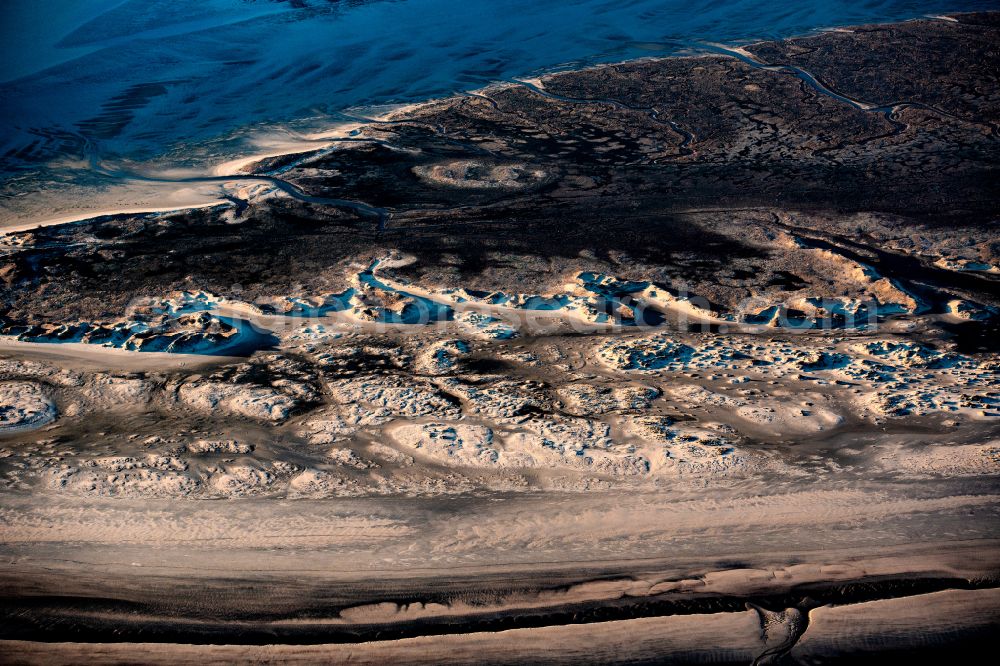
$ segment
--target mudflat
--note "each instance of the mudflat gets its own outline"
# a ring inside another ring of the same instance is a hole
[[[364,118],[301,151],[230,163],[215,174],[157,181],[157,187],[218,189],[219,204],[157,212],[124,212],[8,230],[0,237],[0,541],[0,648],[11,663],[201,663],[251,660],[440,663],[762,663],[974,654],[996,630],[1000,452],[998,164],[1000,141],[1000,14],[982,13],[868,26],[740,47],[709,45],[692,56],[636,60],[505,83]]]

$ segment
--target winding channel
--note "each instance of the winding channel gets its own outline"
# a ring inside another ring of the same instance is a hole
[[[898,112],[907,108],[920,109],[967,124],[988,128],[993,137],[1000,136],[1000,127],[993,123],[977,121],[959,116],[925,103],[911,100],[903,100],[880,104],[856,100],[837,91],[820,81],[818,77],[803,68],[788,64],[772,64],[762,61],[742,47],[734,47],[712,42],[706,42],[699,45],[712,52],[732,57],[755,69],[764,71],[786,73],[795,76],[819,93],[861,111],[880,114],[900,132],[907,127],[895,117]]]
[[[350,209],[363,216],[376,218],[378,231],[384,231],[391,215],[388,210],[357,201],[311,195],[303,191],[294,184],[272,175],[243,174],[210,176],[195,176],[187,178],[167,179],[131,173],[110,171],[101,169],[101,174],[109,176],[129,180],[158,183],[182,184],[242,182],[263,182],[271,185],[294,199],[307,203]],[[236,205],[239,213],[246,208],[248,202],[231,195],[222,197]]]
[[[545,98],[572,104],[582,104],[593,105],[600,104],[609,105],[622,110],[645,113],[656,123],[667,126],[675,133],[682,137],[682,141],[677,147],[679,151],[678,156],[686,156],[693,155],[696,151],[689,146],[695,141],[695,135],[682,127],[672,120],[661,118],[658,110],[654,107],[637,107],[629,105],[619,100],[608,98],[574,98],[553,93],[529,81],[520,79],[508,79],[504,82],[521,87]],[[490,99],[484,95],[477,95],[481,97]],[[494,108],[499,109],[494,101]]]
[[[761,60],[742,47],[703,41],[698,47],[714,53],[734,58],[757,70],[792,74],[816,92],[860,111],[881,114],[894,129],[880,138],[897,135],[908,127],[897,118],[898,111],[907,108],[917,108],[964,123],[988,128],[993,137],[1000,136],[1000,125],[961,117],[928,104],[911,100],[904,100],[887,103],[872,103],[854,99],[833,89],[807,70],[790,64],[771,64]],[[378,232],[385,231],[392,214],[388,210],[360,201],[312,195],[286,180],[270,174],[205,175],[171,179],[109,170],[92,161],[92,167],[103,175],[119,179],[155,183],[183,184],[240,182],[269,184],[292,198],[305,203],[349,209],[364,217],[375,218]],[[569,104],[606,105],[622,110],[644,113],[655,122],[669,128],[683,140],[677,145],[678,157],[693,156],[697,152],[692,146],[698,138],[671,119],[661,117],[656,107],[636,107],[614,98],[575,98],[551,92],[530,80],[513,78],[504,80],[507,84],[523,88],[544,98]],[[412,119],[388,120],[355,115],[345,110],[335,114],[345,119],[372,125],[399,126],[406,125],[426,127],[447,143],[493,156],[493,152],[474,143],[451,138],[443,126]],[[499,113],[506,113],[493,98],[482,92],[465,91],[458,96],[485,100]],[[326,143],[373,143],[388,145],[384,140],[353,137],[330,138]],[[221,198],[235,206],[238,215],[247,209],[248,202],[226,192]],[[39,227],[71,222],[63,220],[35,225]]]

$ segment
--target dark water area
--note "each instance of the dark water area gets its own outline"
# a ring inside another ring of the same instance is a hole
[[[311,122],[314,127],[344,108],[411,102],[476,88],[500,80],[600,62],[688,52],[703,42],[735,43],[796,35],[832,26],[901,20],[946,12],[994,9],[996,3],[979,0],[830,0],[784,3],[767,0],[581,0],[558,2],[527,0],[237,0],[88,0],[7,0],[0,11],[0,63],[0,174],[8,176],[54,162],[113,157],[148,159],[197,143],[217,144],[202,151],[207,159],[238,153],[239,134],[254,126]]]

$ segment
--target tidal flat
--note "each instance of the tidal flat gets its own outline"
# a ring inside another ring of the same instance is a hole
[[[635,59],[501,83],[366,116],[290,152],[232,161],[214,173],[170,178],[97,165],[129,182],[176,189],[209,186],[219,201],[195,208],[107,214],[7,228],[0,239],[0,649],[7,663],[217,663],[252,660],[297,663],[863,663],[931,655],[974,655],[995,635],[1000,604],[1000,355],[1000,239],[997,215],[1000,138],[1000,14],[985,12],[852,27],[792,39],[704,49],[681,57]]]

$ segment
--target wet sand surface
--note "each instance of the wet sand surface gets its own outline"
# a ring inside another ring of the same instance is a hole
[[[319,148],[239,164],[239,173],[178,177],[120,174],[159,187],[209,187],[220,204],[166,212],[127,213],[7,230],[0,238],[0,649],[9,663],[219,663],[237,661],[380,663],[821,663],[974,654],[996,630],[1000,513],[1000,387],[995,333],[1000,310],[996,170],[998,152],[997,13],[872,26],[738,48],[713,46],[692,57],[632,61],[501,84],[360,120]]]

